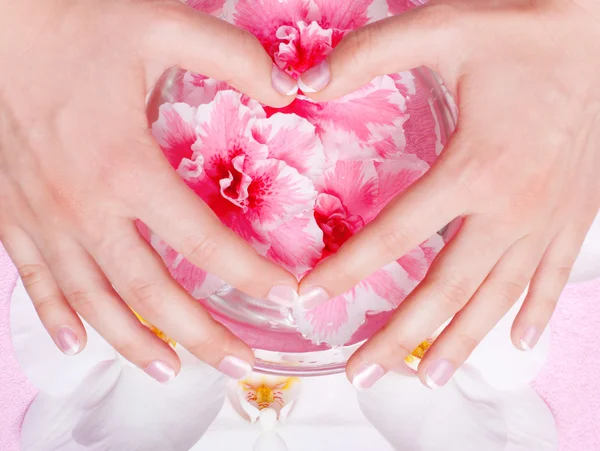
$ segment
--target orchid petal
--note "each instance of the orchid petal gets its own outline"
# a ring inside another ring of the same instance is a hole
[[[388,374],[368,391],[358,393],[359,402],[365,415],[380,432],[398,449],[408,449],[416,451],[482,451],[504,451],[508,449],[524,451],[556,451],[556,428],[549,409],[531,388],[510,392],[497,391],[487,385],[477,371],[467,368],[458,372],[453,380],[441,389],[434,391],[424,387],[416,377]]]
[[[66,356],[58,349],[39,319],[32,302],[23,285],[22,281],[18,281],[11,299],[10,319],[13,345],[16,358],[26,376],[40,391],[53,396],[62,396],[71,392],[85,376],[99,361],[117,359],[117,354],[92,327],[87,327],[87,344],[85,349],[75,356]]]
[[[514,390],[526,386],[535,379],[547,361],[550,345],[550,335],[548,330],[545,331],[532,351],[526,352],[519,350],[514,346],[510,337],[513,322],[523,302],[523,298],[508,312],[488,334],[476,348],[468,359],[466,363],[478,369],[487,383],[498,390]]]
[[[65,399],[43,395],[35,399],[24,425],[24,441],[28,446],[26,451],[65,450],[82,450],[91,451],[118,450],[138,451],[188,450],[196,443],[217,415],[224,402],[225,378],[213,369],[198,362],[194,365],[184,366],[177,378],[166,385],[160,385],[139,369],[120,362],[99,364],[70,396]],[[54,445],[49,445],[49,440],[53,440]],[[64,421],[55,422],[58,417]]]

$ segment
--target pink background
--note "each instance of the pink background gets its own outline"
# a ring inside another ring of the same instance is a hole
[[[600,279],[593,282],[570,286],[564,293],[552,323],[552,347],[550,361],[536,382],[535,387],[553,411],[558,425],[561,445],[559,451],[600,451]],[[14,268],[0,245],[0,451],[19,451],[18,445],[20,424],[26,409],[36,391],[24,377],[12,353],[8,315],[10,295],[17,277]]]

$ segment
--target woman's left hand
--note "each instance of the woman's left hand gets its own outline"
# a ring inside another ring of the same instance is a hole
[[[402,256],[458,216],[465,218],[460,231],[435,261],[425,280],[398,308],[389,324],[363,346],[350,360],[347,371],[357,388],[367,388],[386,372],[401,367],[406,356],[452,316],[452,321],[421,361],[419,374],[422,381],[433,388],[445,384],[483,338],[530,285],[529,292],[512,329],[513,344],[526,351],[534,346],[548,323],[587,232],[600,207],[600,0],[512,0],[501,2],[490,0],[442,0],[366,27],[347,36],[324,64],[304,73],[302,81],[317,92],[311,95],[316,101],[335,99],[365,84],[375,76],[426,65],[438,71],[458,100],[460,116],[456,131],[436,165],[423,178],[395,200],[375,220],[301,281],[300,294],[320,286],[330,298],[341,294],[379,268]]]

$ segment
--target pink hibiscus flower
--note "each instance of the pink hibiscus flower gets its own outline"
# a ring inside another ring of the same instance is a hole
[[[397,194],[404,190],[427,171],[428,165],[413,156],[405,160],[367,161],[361,160],[337,162],[334,167],[330,168],[315,185],[319,193],[314,213],[317,224],[323,232],[324,256],[330,255],[376,216],[378,212]],[[393,310],[422,279],[432,261],[429,257],[440,250],[444,242],[438,235],[397,261],[374,273],[348,292],[308,311],[297,307],[294,311],[294,318],[301,332],[313,341],[339,345],[347,343],[368,315]]]

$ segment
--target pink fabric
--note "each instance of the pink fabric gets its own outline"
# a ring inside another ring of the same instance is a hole
[[[600,449],[600,358],[600,280],[583,284],[570,286],[563,296],[552,323],[552,349],[549,362],[535,384],[535,388],[548,403],[554,414],[558,424],[561,442],[560,451],[596,451]],[[16,271],[0,245],[0,451],[18,451],[20,424],[27,407],[35,394],[35,390],[22,374],[12,352],[8,317],[10,296],[16,280]]]
[[[13,354],[10,332],[9,313],[9,302],[17,277],[16,271],[0,243],[0,451],[18,451],[19,436],[22,419],[27,407],[33,399],[36,392],[33,386],[25,379]]]

